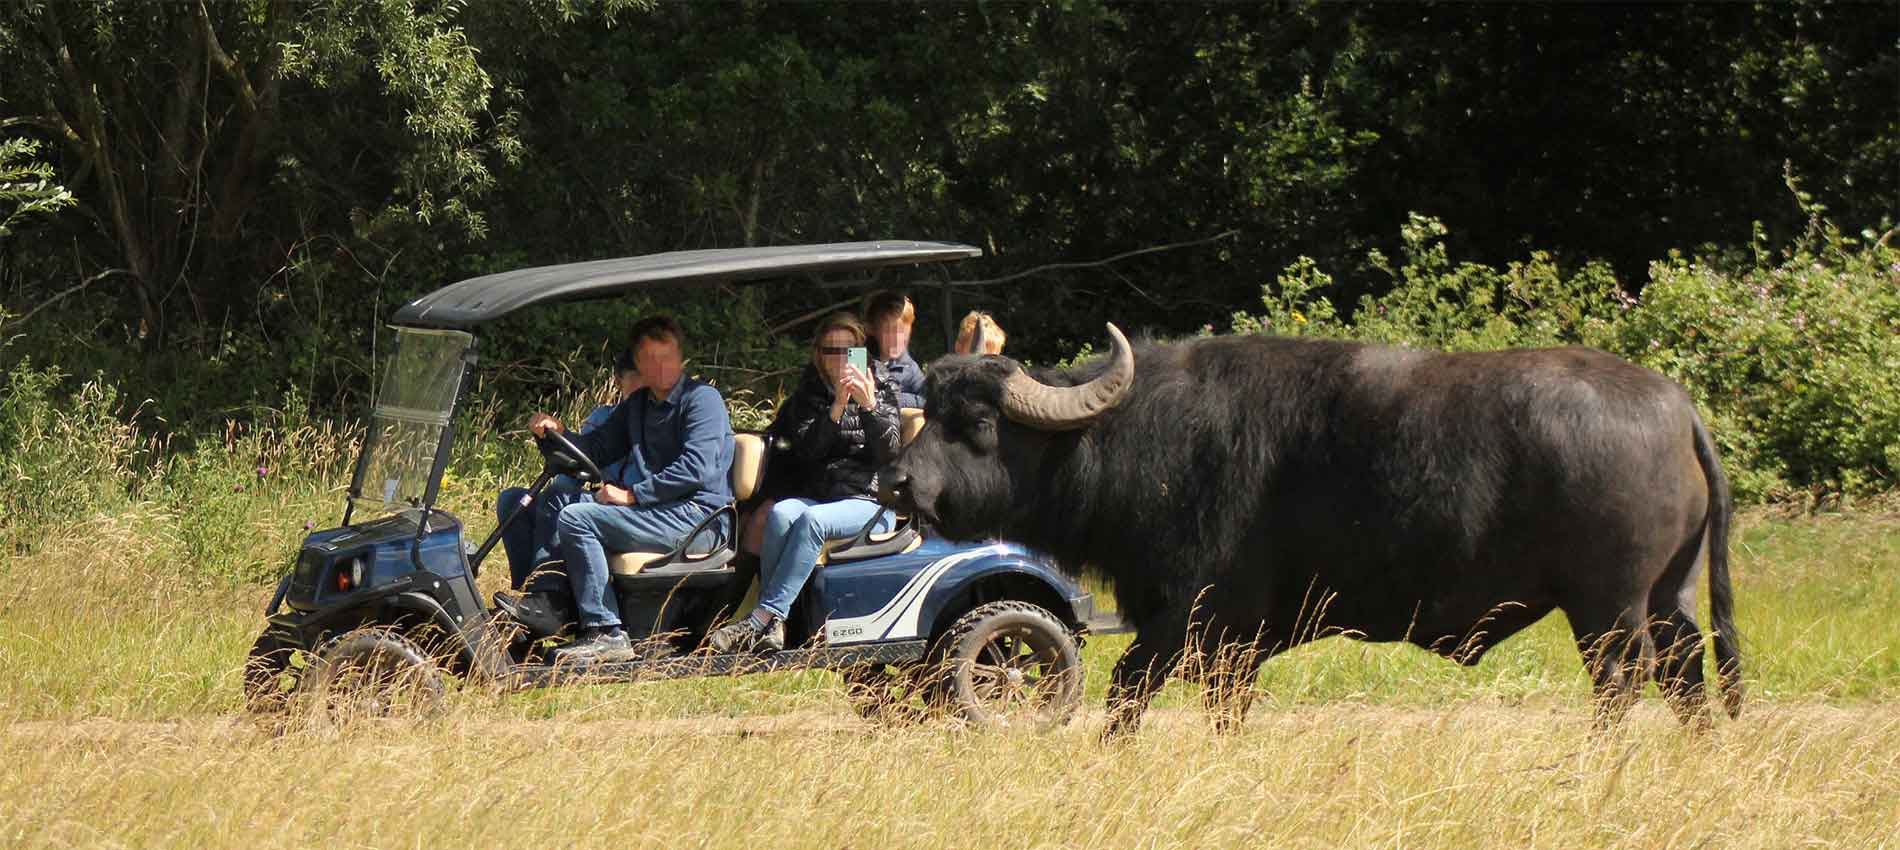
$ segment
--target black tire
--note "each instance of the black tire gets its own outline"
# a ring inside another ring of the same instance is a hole
[[[295,685],[295,680],[289,677],[291,656],[297,651],[267,630],[257,638],[247,656],[243,672],[243,691],[247,710],[257,713],[272,713],[285,709]]]
[[[1027,726],[1048,727],[1064,724],[1073,717],[1082,696],[1083,678],[1079,647],[1070,631],[1050,611],[1023,601],[998,601],[979,606],[960,617],[939,642],[941,687],[946,706],[965,721],[987,727]]]
[[[906,664],[869,664],[850,667],[839,671],[844,681],[847,697],[856,713],[866,720],[900,726],[916,724],[930,717],[941,704],[941,688],[926,673],[929,667],[914,662]]]
[[[317,653],[317,660],[298,683],[297,693],[302,710],[316,719],[344,721],[368,717],[426,716],[438,710],[447,688],[442,668],[415,640],[386,627],[368,627],[348,632],[325,643]]]

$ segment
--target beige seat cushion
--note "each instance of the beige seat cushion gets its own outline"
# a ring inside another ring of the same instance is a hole
[[[766,447],[763,436],[755,434],[737,434],[735,438],[734,454],[730,474],[732,490],[736,501],[745,502],[755,493],[762,477]]]
[[[915,439],[925,425],[924,410],[917,408],[900,408],[900,435],[901,443],[908,444]]]
[[[736,434],[734,440],[734,451],[730,475],[730,481],[736,501],[743,501],[751,497],[760,482],[765,454],[765,442],[760,434]],[[665,553],[649,552],[609,553],[608,562],[611,574],[629,576],[638,574],[647,566],[661,557]],[[690,561],[699,556],[690,552],[686,558]]]
[[[608,562],[610,573],[617,575],[637,575],[649,564],[661,558],[666,553],[652,552],[624,552],[608,554]]]

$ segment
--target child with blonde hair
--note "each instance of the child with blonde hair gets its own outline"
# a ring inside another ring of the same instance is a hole
[[[1001,354],[1006,340],[1006,334],[989,313],[972,309],[961,322],[953,350],[959,354]]]

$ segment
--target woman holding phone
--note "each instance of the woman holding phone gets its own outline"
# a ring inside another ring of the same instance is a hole
[[[867,358],[864,327],[855,316],[840,312],[821,322],[815,336],[811,361],[772,427],[773,436],[788,443],[790,452],[804,462],[809,477],[801,491],[769,505],[760,550],[760,591],[758,604],[748,616],[713,633],[709,642],[716,652],[775,651],[784,648],[783,621],[811,573],[826,541],[854,534],[878,512],[876,471],[896,457],[900,443],[897,385]],[[879,530],[889,531],[893,519],[886,513]]]

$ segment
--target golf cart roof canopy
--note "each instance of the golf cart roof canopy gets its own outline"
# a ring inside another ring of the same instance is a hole
[[[805,273],[853,271],[887,266],[945,262],[980,256],[981,251],[973,246],[944,242],[881,241],[865,242],[684,251],[522,269],[463,280],[413,300],[394,313],[393,321],[399,324],[446,328],[459,328],[496,319],[513,311],[543,303],[604,298],[652,286],[714,284]]]

